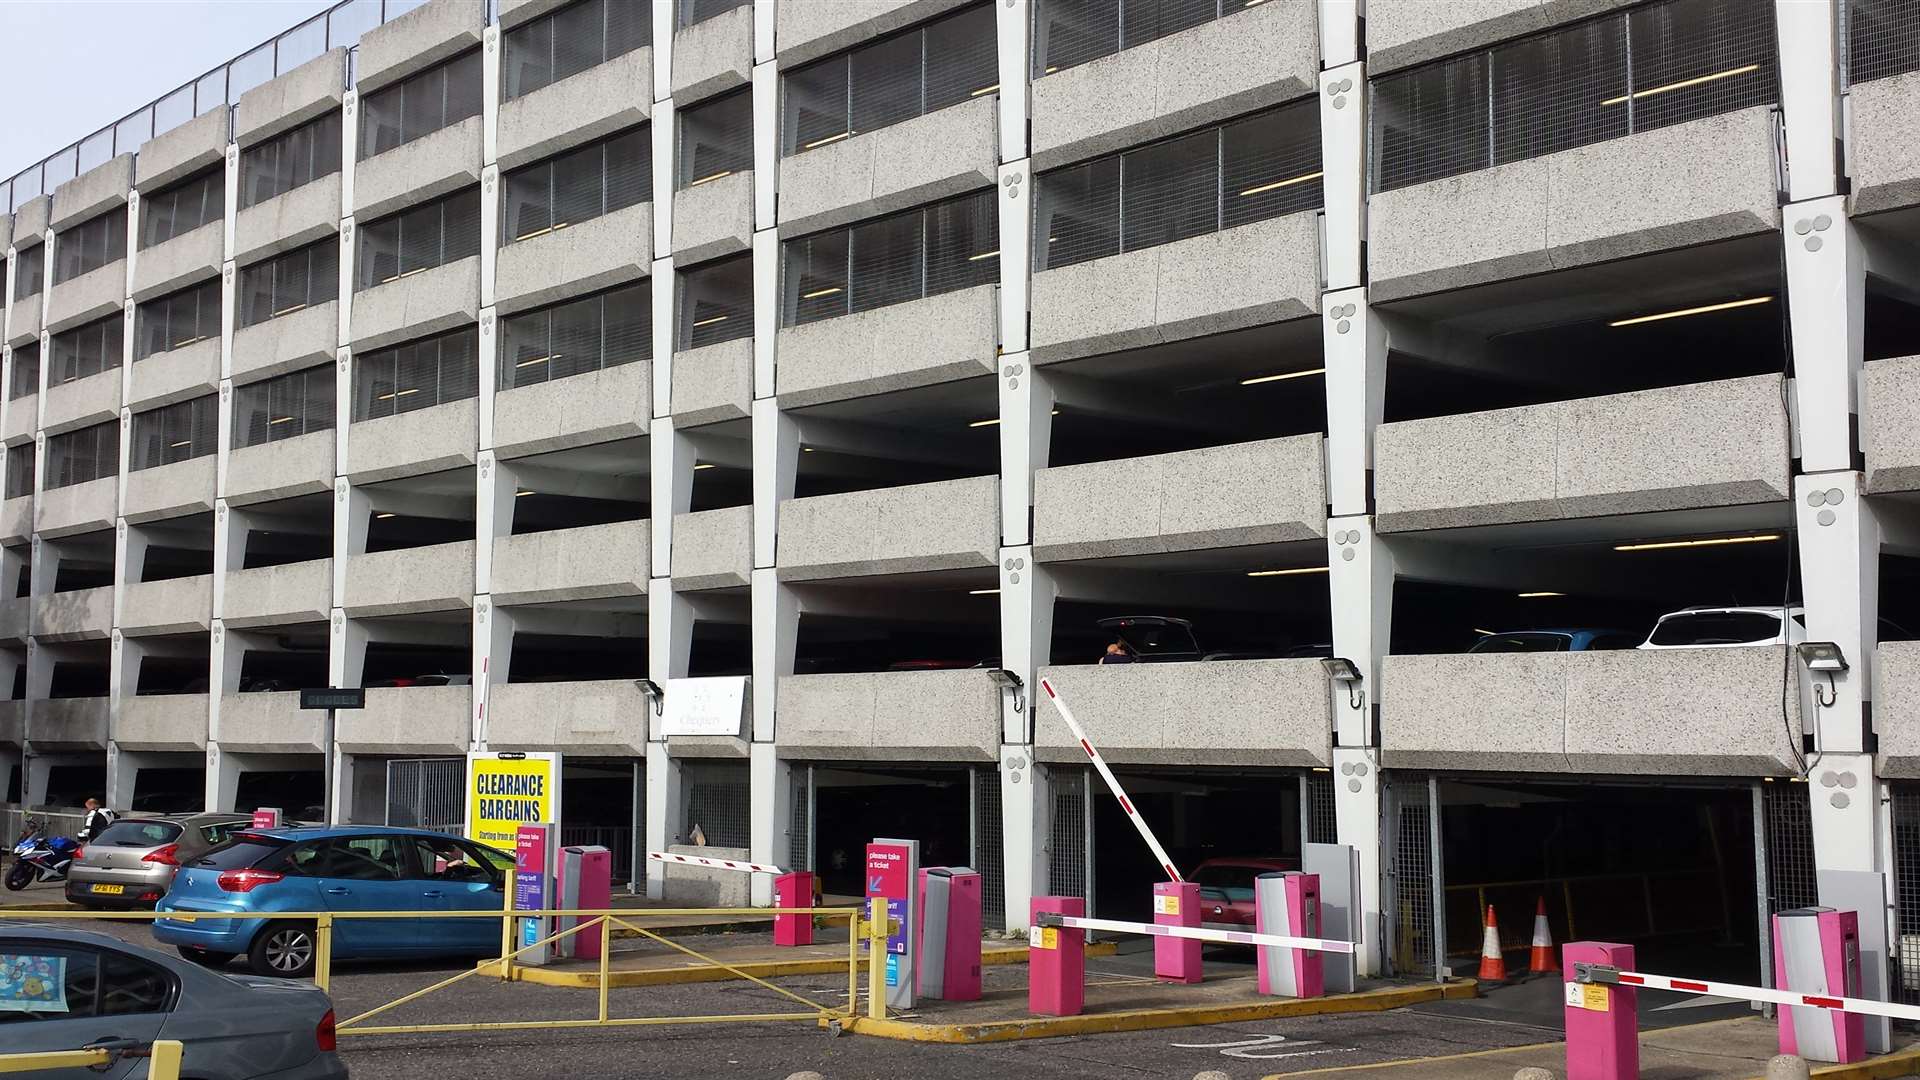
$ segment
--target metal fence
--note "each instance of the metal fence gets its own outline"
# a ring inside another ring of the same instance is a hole
[[[610,850],[610,873],[612,880],[619,882],[633,881],[633,828],[629,826],[585,825],[568,825],[563,822],[560,828],[560,842],[562,846],[600,846]]]
[[[464,832],[465,818],[464,798],[466,763],[463,758],[429,758],[425,759],[400,759],[387,762],[387,805],[385,821],[386,825],[422,828],[455,834]]]
[[[1920,69],[1920,0],[1852,0],[1841,7],[1845,22],[1847,46],[1844,54],[1847,60],[1846,83],[1850,85]]]
[[[974,769],[974,867],[982,874],[983,922],[987,930],[992,931],[1004,926],[1006,908],[1004,858],[1003,805],[999,770],[992,767]]]
[[[1335,779],[1330,771],[1312,770],[1303,777],[1304,837],[1307,843],[1338,843],[1335,801]]]
[[[814,811],[814,765],[794,765],[790,771],[790,827],[787,869],[794,871],[810,870],[814,868],[812,827]]]
[[[684,763],[682,779],[686,809],[685,822],[689,838],[694,827],[700,827],[708,846],[750,848],[750,782],[749,769],[746,763],[698,761]]]
[[[1444,946],[1434,904],[1439,876],[1433,853],[1438,845],[1435,797],[1429,781],[1421,777],[1391,782],[1387,787],[1389,875],[1388,911],[1392,968],[1397,974],[1438,975],[1439,955]]]
[[[1092,882],[1093,872],[1091,863],[1093,816],[1090,811],[1088,783],[1089,771],[1083,767],[1050,767],[1052,812],[1051,817],[1048,895],[1080,896],[1086,899],[1088,916],[1093,914]]]
[[[1895,976],[1891,989],[1895,1000],[1911,1004],[1920,1004],[1920,782],[1891,782],[1891,827],[1893,842],[1894,897],[1897,917],[1896,947],[1891,950]],[[1794,785],[1804,792],[1805,785]]]

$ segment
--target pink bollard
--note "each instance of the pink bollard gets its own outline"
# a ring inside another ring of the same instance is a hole
[[[809,908],[813,906],[813,873],[805,871],[796,871],[776,876],[774,883],[774,900],[776,908]],[[773,917],[774,927],[774,945],[779,946],[800,946],[814,944],[814,929],[812,916],[793,914],[777,914]]]
[[[1292,871],[1261,874],[1255,878],[1256,931],[1279,936],[1320,938],[1318,875]],[[1310,998],[1324,995],[1324,970],[1322,953],[1315,950],[1260,945],[1256,951],[1258,991],[1264,995]]]
[[[1189,984],[1197,984],[1203,981],[1202,942],[1187,938],[1157,937],[1154,943],[1154,972],[1159,981]],[[1189,882],[1158,882],[1153,885],[1154,901],[1154,924],[1167,926],[1199,927],[1201,923],[1200,885]]]
[[[1772,918],[1775,988],[1817,996],[1858,997],[1860,993],[1860,957],[1857,912],[1810,907],[1778,913]],[[1779,1052],[1819,1062],[1854,1063],[1866,1058],[1864,1015],[1803,1006],[1781,1006],[1778,1011]]]
[[[1084,1011],[1085,982],[1084,931],[1072,929],[1041,927],[1040,916],[1044,913],[1083,917],[1086,902],[1080,897],[1041,896],[1030,899],[1029,1012],[1038,1016],[1074,1016]]]
[[[1632,945],[1596,942],[1568,942],[1562,949],[1562,967],[1566,977],[1564,1014],[1567,1045],[1567,1080],[1635,1080],[1638,1076],[1637,990],[1623,985],[1578,984],[1573,981],[1577,964],[1600,964],[1631,971],[1635,965],[1635,951]]]

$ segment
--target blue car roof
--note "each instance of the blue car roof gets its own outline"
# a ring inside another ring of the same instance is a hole
[[[339,826],[310,826],[268,829],[251,829],[239,830],[242,834],[264,836],[293,842],[342,836],[384,835],[442,837],[449,834],[419,828],[364,825],[343,825]]]

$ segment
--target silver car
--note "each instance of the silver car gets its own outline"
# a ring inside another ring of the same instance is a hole
[[[118,819],[87,843],[69,869],[65,891],[66,899],[83,907],[128,909],[150,907],[165,895],[178,868],[252,823],[251,814],[203,814],[147,815]]]
[[[8,1052],[62,1051],[87,1048],[140,1049],[157,1039],[180,1040],[184,1046],[182,1075],[209,1080],[344,1080],[349,1072],[335,1051],[335,1016],[328,995],[310,984],[253,976],[224,974],[99,932],[28,923],[0,924],[0,1046]],[[67,1080],[119,1080],[147,1075],[145,1059],[121,1057],[102,1070],[79,1068],[36,1072],[34,1076]]]

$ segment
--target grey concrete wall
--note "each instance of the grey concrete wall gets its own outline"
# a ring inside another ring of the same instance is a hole
[[[429,686],[396,688],[369,688],[366,692],[366,709],[336,713],[336,740],[344,751],[388,754],[463,755],[468,747],[471,719],[471,686]]]
[[[633,679],[578,682],[513,683],[491,686],[488,695],[488,744],[491,749],[560,750],[570,753],[597,753],[637,757],[645,754],[647,724],[652,708]]]
[[[672,249],[678,266],[688,266],[724,255],[748,250],[753,229],[753,175],[751,171],[743,171],[674,193],[672,211]]]
[[[241,94],[235,115],[235,141],[244,146],[254,145],[340,107],[346,83],[347,49],[337,46],[318,57]]]
[[[1381,531],[1400,531],[1771,502],[1791,498],[1780,376],[1766,375],[1600,397],[1381,425],[1375,436],[1376,524]],[[1686,431],[1687,453],[1676,455],[1669,432]]]
[[[468,399],[413,412],[354,423],[350,431],[347,473],[355,484],[366,483],[472,465],[477,457],[478,422],[477,401]]]
[[[134,167],[134,154],[123,153],[59,185],[52,194],[52,205],[48,223],[55,232],[87,220],[112,207],[124,205],[132,186]]]
[[[355,352],[364,352],[416,338],[432,335],[476,322],[479,303],[480,258],[476,255],[356,292],[351,307],[351,341]]]
[[[652,205],[643,203],[500,248],[496,262],[495,302],[503,315],[644,278],[651,265]]]
[[[109,699],[104,697],[37,700],[32,705],[33,714],[28,727],[29,742],[36,753],[55,751],[88,751],[105,749],[109,714]]]
[[[486,21],[485,0],[432,0],[416,9],[364,33],[359,40],[357,67],[357,87],[363,95],[479,45]]]
[[[1874,361],[1865,366],[1861,407],[1861,438],[1865,448],[1868,491],[1877,492],[1920,490],[1920,355]]]
[[[1031,105],[1033,166],[1042,170],[1160,138],[1317,92],[1319,64],[1316,5],[1306,0],[1285,0],[1265,4],[1033,80]]]
[[[324,712],[300,709],[298,691],[283,692],[258,692],[223,695],[220,704],[219,742],[223,750],[262,753],[320,753],[322,749]],[[338,714],[335,736],[353,718],[357,719],[363,712],[355,710]],[[369,707],[373,702],[373,692],[369,692]]]
[[[993,373],[997,354],[997,285],[984,285],[778,330],[776,384],[782,407],[790,408],[910,388]]]
[[[334,431],[316,430],[293,438],[238,449],[227,455],[227,502],[239,505],[329,491],[334,485]]]
[[[226,496],[235,506],[304,494],[328,492],[334,484],[335,431],[323,430],[276,442],[232,450],[229,456]]]
[[[1880,765],[1878,771],[1882,777],[1904,779],[1920,777],[1920,641],[1880,642],[1874,658],[1872,692],[1874,708],[1874,726],[1878,739]]]
[[[236,379],[252,381],[333,361],[337,344],[339,318],[337,300],[327,302],[236,330],[233,337],[233,373]]]
[[[36,504],[37,531],[48,538],[114,527],[118,482],[116,477],[110,476],[81,484],[49,489],[42,492]]]
[[[1040,560],[1064,560],[1324,539],[1327,504],[1322,434],[1311,434],[1131,459],[1039,470],[1034,477],[1034,549]]]
[[[670,571],[675,591],[749,586],[752,566],[752,506],[738,506],[676,515],[673,524],[673,547]]]
[[[750,416],[753,372],[753,338],[743,338],[674,353],[672,367],[671,404],[676,430],[725,420],[744,419]]]
[[[1196,337],[1311,315],[1317,310],[1320,268],[1318,215],[1301,213],[1037,273],[1032,278],[1031,346],[1034,362],[1051,362]]]
[[[1493,44],[1624,6],[1633,0],[1449,0],[1444,4],[1425,0],[1372,0],[1366,10],[1366,34],[1370,74],[1376,75]]]
[[[652,108],[652,48],[635,50],[500,105],[496,148],[502,169],[511,169],[646,121]]]
[[[497,5],[496,17],[499,25],[504,29],[511,28],[553,11],[567,4],[570,0],[501,0]]]
[[[637,596],[646,593],[649,577],[650,535],[647,520],[611,523],[498,538],[494,539],[490,585],[493,602],[499,605],[547,603],[618,596]]]
[[[212,578],[210,574],[161,581],[136,583],[125,586],[121,602],[121,628],[130,635],[207,632],[211,629],[211,594]]]
[[[474,540],[351,556],[348,562],[343,606],[350,617],[397,615],[471,607],[474,582]]]
[[[1379,690],[1382,712],[1383,768],[1494,769],[1531,772],[1776,776],[1796,771],[1787,731],[1800,731],[1798,690],[1782,686],[1783,647],[1747,648],[1610,651],[1550,654],[1388,656]]]
[[[753,4],[744,5],[675,32],[672,51],[671,92],[677,104],[691,103],[745,84],[750,80],[753,61]]]
[[[114,729],[114,740],[123,750],[193,752],[203,751],[207,742],[210,700],[208,693],[134,696],[123,699],[120,714]]]
[[[331,605],[331,558],[231,571],[226,574],[223,595],[223,621],[228,628],[239,629],[253,626],[324,622],[328,619]]]
[[[1075,715],[1106,759],[1119,763],[1312,766],[1330,765],[1331,723],[1326,678],[1317,659],[1293,659],[1103,666],[1092,664],[1047,667],[1041,671],[1073,705]],[[1043,760],[1083,764],[1084,756],[1047,694],[1030,691],[1028,708],[1034,709],[1035,755]]]
[[[17,642],[24,644],[29,634],[28,604],[23,602],[14,602],[0,607],[0,639]]]
[[[790,581],[989,566],[996,564],[999,529],[997,476],[980,477],[787,500],[778,506],[778,577]]]
[[[336,172],[239,211],[235,214],[235,260],[243,267],[266,258],[337,234],[340,221],[342,177]]]
[[[14,228],[14,242],[19,246],[32,246],[24,242],[31,236],[36,244],[49,226],[51,210],[51,196],[41,195],[28,200],[17,207],[13,214]]]
[[[0,744],[18,748],[24,744],[26,736],[25,707],[24,701],[8,700],[0,702]]]
[[[30,494],[15,497],[0,503],[0,537],[9,540],[24,540],[30,537],[33,530],[33,498]]]
[[[43,427],[50,434],[92,425],[117,418],[122,402],[122,372],[115,368],[66,383],[49,385],[42,419]]]
[[[647,434],[649,424],[651,383],[651,364],[636,362],[497,393],[495,401],[494,446],[501,457],[537,453]]]
[[[135,362],[130,369],[131,392],[127,404],[137,409],[176,402],[217,392],[220,375],[220,340],[215,337],[176,349],[150,355]]]
[[[727,908],[746,907],[750,902],[750,874],[678,864],[664,864],[658,869],[648,871],[663,878],[664,901],[670,905]],[[751,857],[750,849],[672,844],[667,848],[670,853],[734,861],[748,861]]]
[[[781,159],[779,185],[780,226],[784,233],[800,235],[902,210],[989,186],[995,182],[998,155],[997,128],[998,96],[990,94],[910,120]]]
[[[32,632],[35,637],[56,641],[102,640],[108,637],[112,628],[113,608],[113,589],[110,585],[55,593],[35,598],[32,607]]]
[[[218,458],[210,454],[196,458],[131,472],[127,475],[123,514],[130,522],[141,522],[212,511]]]
[[[224,255],[224,222],[212,221],[194,230],[139,252],[134,266],[133,299],[143,302],[185,287],[191,284],[218,276]]]
[[[0,249],[11,245],[13,234],[13,217],[11,213],[0,214]]]
[[[30,441],[37,427],[38,401],[38,394],[31,394],[10,401],[7,410],[7,421],[4,428],[4,438],[11,444],[17,445],[22,441]]]
[[[14,304],[8,327],[7,344],[15,347],[36,341],[44,325],[40,293],[25,302]]]
[[[223,162],[230,137],[232,109],[214,108],[150,140],[139,148],[135,169],[134,186],[144,197],[176,181]]]
[[[363,224],[385,215],[447,195],[479,183],[483,145],[482,116],[474,116],[355,163],[354,212],[357,220]]]
[[[779,683],[778,753],[785,757],[813,760],[997,761],[1000,738],[999,693],[982,669],[781,676]]]
[[[838,0],[828,3],[787,3],[776,8],[776,33],[782,68],[789,68],[854,46],[965,5],[969,0]]]
[[[53,286],[47,302],[45,329],[54,333],[124,310],[127,280],[127,267],[123,258]]]
[[[1758,106],[1374,195],[1368,200],[1369,299],[1383,301],[1776,230],[1779,222],[1774,174],[1775,140],[1769,106]]]
[[[1920,204],[1920,141],[1914,137],[1915,116],[1920,114],[1920,71],[1852,84],[1848,94],[1851,127],[1847,147],[1853,181],[1852,210],[1860,214]]]

